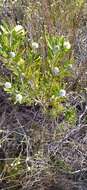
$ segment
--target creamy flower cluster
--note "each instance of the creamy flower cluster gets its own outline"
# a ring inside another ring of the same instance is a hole
[[[64,45],[63,43],[64,47],[68,50],[71,49],[71,45],[69,41],[64,41]]]
[[[15,100],[16,98],[16,104],[17,102],[21,104],[23,99],[23,96],[20,94],[16,94]],[[4,85],[5,89],[7,89],[7,90],[12,88],[12,86],[10,82],[6,82]]]

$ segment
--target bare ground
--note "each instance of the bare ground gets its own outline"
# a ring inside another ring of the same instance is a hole
[[[21,105],[17,105],[13,106],[11,102],[9,102],[8,97],[3,91],[4,90],[0,89],[0,144],[0,174],[1,178],[0,183],[0,188],[5,190],[12,189],[10,190],[20,189],[29,190],[33,189],[54,190],[86,190],[87,188],[87,122],[86,118],[87,112],[86,104],[81,98],[76,96],[70,96],[71,104],[76,107],[78,119],[75,126],[68,128],[67,123],[64,123],[64,119],[60,120],[59,119],[53,120],[45,116],[42,112],[40,107]],[[61,122],[66,129],[64,132],[58,132],[60,135],[55,139],[55,132]]]

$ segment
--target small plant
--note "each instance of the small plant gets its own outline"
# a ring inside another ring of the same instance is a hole
[[[70,107],[66,110],[65,115],[65,120],[71,124],[71,126],[76,123],[76,112],[74,108],[72,107]]]
[[[64,171],[67,172],[65,171],[69,172],[73,170],[72,169],[70,165],[66,163],[63,159],[60,159],[53,155],[50,156],[50,161],[51,169],[55,171],[56,169],[56,173],[58,171]]]
[[[40,44],[36,42],[27,39],[27,35],[24,29],[21,25],[17,25],[12,28],[7,25],[5,23],[0,26],[1,33],[0,34],[0,55],[2,59],[3,63],[4,66],[8,69],[9,69],[11,74],[10,77],[4,76],[3,77],[5,81],[1,83],[5,91],[10,95],[10,99],[16,104],[16,103],[23,104],[40,104],[46,112],[50,106],[51,107],[53,108],[49,110],[53,112],[53,116],[64,110],[64,108],[62,104],[65,100],[67,96],[66,87],[66,78],[71,74],[70,70],[71,60],[69,60],[69,54],[71,50],[71,46],[68,40],[63,36],[60,37],[56,36],[51,36],[47,34],[45,35],[47,48],[47,56],[44,62],[42,56],[39,51],[40,47]]]

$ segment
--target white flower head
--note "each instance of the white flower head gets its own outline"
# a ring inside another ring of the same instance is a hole
[[[24,34],[25,32],[25,31],[22,25],[19,24],[15,26],[14,29],[15,32],[20,33],[20,32]]]
[[[32,42],[32,48],[34,49],[38,49],[39,45],[37,42]]]
[[[58,67],[54,67],[52,70],[52,74],[55,76],[58,76],[60,71]]]
[[[61,97],[65,97],[66,95],[66,91],[63,89],[61,89],[59,93],[59,94]]]
[[[16,94],[16,102],[19,102],[21,104],[23,98],[21,94]]]
[[[69,41],[64,41],[64,47],[69,50],[71,47],[71,45]]]
[[[11,83],[10,82],[6,82],[4,85],[6,89],[10,89],[11,87]]]
[[[13,59],[16,55],[15,52],[11,52],[13,51],[9,52],[9,54]]]

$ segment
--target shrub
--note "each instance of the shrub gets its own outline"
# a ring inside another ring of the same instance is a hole
[[[21,25],[17,25],[12,28],[6,24],[4,22],[0,27],[1,32],[0,35],[0,53],[3,63],[4,66],[8,69],[9,69],[11,74],[10,77],[4,76],[3,75],[4,80],[1,84],[6,92],[10,94],[10,98],[14,103],[27,104],[31,105],[32,104],[40,104],[43,108],[45,111],[52,107],[53,108],[52,110],[53,114],[61,112],[64,108],[62,104],[65,100],[67,96],[66,89],[66,78],[71,75],[70,74],[70,69],[72,60],[69,59],[69,54],[71,50],[71,46],[68,40],[63,36],[50,36],[49,34],[45,34],[46,55],[45,60],[39,50],[41,45],[39,41],[39,43],[29,40],[27,36],[27,33]]]

